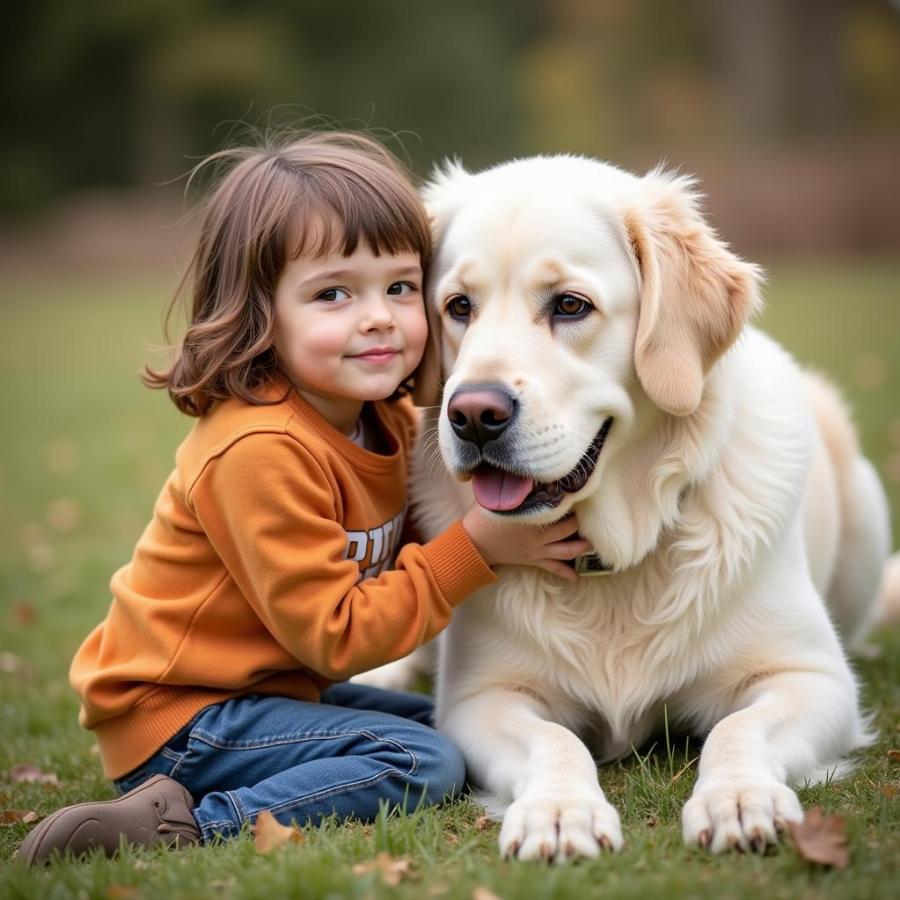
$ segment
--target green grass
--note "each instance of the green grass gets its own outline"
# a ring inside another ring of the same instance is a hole
[[[143,342],[160,342],[160,309],[175,277],[134,279],[46,276],[7,287],[0,296],[0,400],[5,433],[0,454],[0,647],[28,665],[28,671],[0,675],[0,809],[32,809],[42,816],[70,802],[111,796],[88,735],[77,726],[77,704],[65,677],[74,648],[108,608],[108,576],[128,557],[171,462],[174,449],[189,425],[161,395],[142,389],[135,376],[146,355]],[[261,857],[249,837],[224,845],[168,853],[128,850],[115,860],[66,861],[34,874],[9,861],[27,826],[0,827],[0,898],[127,897],[426,897],[470,898],[479,885],[504,898],[667,897],[875,898],[895,895],[900,866],[898,798],[900,763],[889,761],[886,750],[899,745],[900,634],[895,629],[875,635],[881,657],[859,662],[867,703],[875,710],[881,740],[861,755],[858,772],[843,782],[800,790],[803,803],[842,812],[848,823],[853,863],[846,871],[828,871],[800,861],[789,844],[766,856],[709,857],[682,847],[678,813],[693,784],[697,746],[659,746],[600,772],[605,790],[622,814],[628,848],[617,856],[560,867],[498,861],[496,826],[478,828],[479,808],[470,800],[369,825],[332,823],[307,833],[305,845]],[[878,466],[892,473],[900,445],[900,265],[858,263],[781,265],[770,272],[769,307],[762,323],[804,361],[838,378],[854,408],[866,450]],[[413,875],[392,889],[375,875],[354,875],[352,865],[381,851],[413,857]],[[59,787],[11,783],[6,773],[18,763],[32,763],[59,776]],[[888,480],[895,529],[900,523],[900,482]]]

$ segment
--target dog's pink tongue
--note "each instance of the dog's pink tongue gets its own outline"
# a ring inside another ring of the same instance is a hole
[[[523,503],[533,487],[533,480],[490,468],[473,473],[472,483],[475,499],[480,506],[491,511],[506,511],[514,509]]]

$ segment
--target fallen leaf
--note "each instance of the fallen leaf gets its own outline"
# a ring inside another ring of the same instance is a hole
[[[891,749],[886,753],[889,759],[894,762],[900,762],[900,750],[895,749]]]
[[[288,843],[303,844],[304,837],[296,826],[285,826],[280,824],[270,812],[265,811],[260,813],[252,830],[257,851],[263,854],[268,854]]]
[[[473,889],[472,900],[502,900],[499,896],[485,887],[479,886]]]
[[[5,826],[10,826],[21,823],[30,824],[39,821],[41,817],[33,811],[25,810],[10,809],[0,811],[0,825]]]
[[[820,806],[807,811],[801,823],[788,823],[790,832],[799,855],[808,861],[843,869],[849,865],[849,850],[847,845],[846,826],[844,818],[839,815],[825,816]]]
[[[895,799],[900,793],[900,789],[897,785],[891,784],[886,784],[881,787],[881,794],[888,799]]]
[[[105,891],[105,897],[109,900],[125,900],[123,899],[137,896],[139,892],[138,888],[133,885],[128,885],[110,884]]]
[[[10,780],[16,783],[37,783],[58,786],[60,783],[58,777],[55,773],[46,773],[41,771],[38,767],[31,764],[21,764],[13,767],[9,772],[9,776]]]
[[[24,601],[15,605],[13,609],[13,617],[17,625],[29,627],[37,622],[38,616],[36,608],[29,602]]]
[[[353,875],[365,875],[374,872],[380,873],[382,881],[385,885],[396,886],[405,878],[411,874],[412,866],[412,860],[407,857],[392,857],[388,852],[380,852],[373,859],[355,864],[352,868]]]
[[[476,831],[484,831],[492,826],[493,822],[487,815],[480,815],[475,822],[475,827]]]

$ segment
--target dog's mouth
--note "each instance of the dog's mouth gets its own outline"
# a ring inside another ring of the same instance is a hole
[[[510,515],[555,507],[561,503],[565,494],[575,493],[583,488],[593,473],[602,449],[614,419],[610,416],[604,422],[597,434],[574,468],[562,478],[549,483],[537,482],[532,478],[485,463],[479,464],[472,473],[472,486],[476,502],[483,508],[496,513]]]

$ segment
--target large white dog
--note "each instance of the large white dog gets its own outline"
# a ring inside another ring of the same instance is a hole
[[[886,499],[873,469],[861,455],[843,405],[827,383],[802,371],[784,350],[746,322],[759,306],[760,271],[732,254],[703,220],[692,181],[656,169],[643,178],[586,158],[559,156],[519,160],[474,175],[452,164],[426,190],[438,240],[428,308],[444,367],[443,401],[430,418],[415,479],[420,521],[427,533],[441,530],[475,501],[491,515],[551,523],[572,510],[598,556],[586,565],[608,573],[572,584],[533,568],[511,568],[460,607],[442,641],[437,697],[437,724],[462,747],[472,774],[494,812],[504,812],[500,851],[520,858],[590,856],[623,845],[619,817],[598,784],[596,762],[625,755],[661,728],[664,712],[676,728],[705,736],[694,793],[682,812],[684,840],[717,852],[730,848],[763,849],[786,821],[803,818],[792,784],[843,771],[849,753],[870,741],[856,685],[835,627],[848,646],[863,638],[890,544]]]

